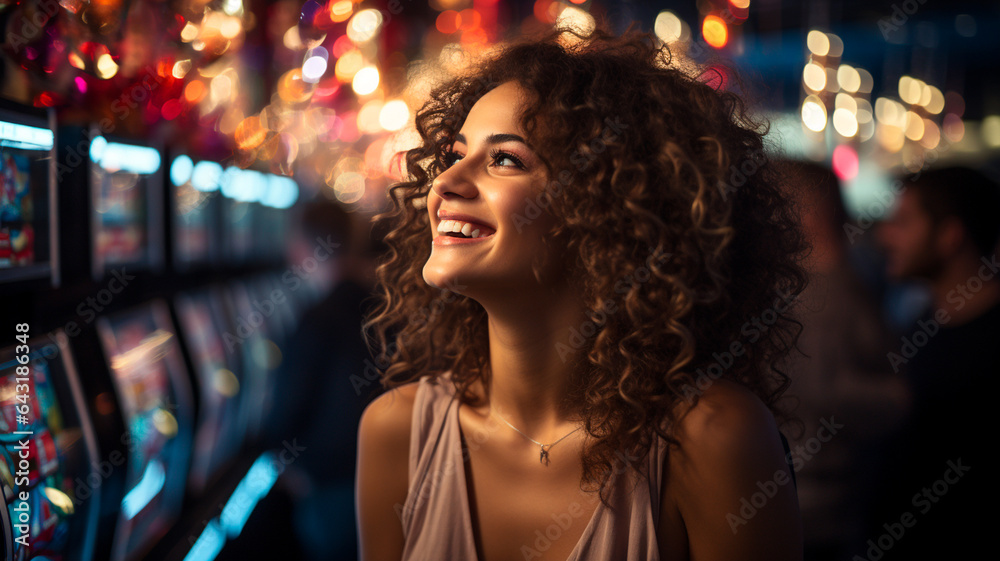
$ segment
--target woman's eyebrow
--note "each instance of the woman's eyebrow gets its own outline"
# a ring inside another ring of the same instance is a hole
[[[507,133],[494,133],[487,136],[485,140],[486,144],[496,144],[508,141],[516,141],[526,145],[528,145],[526,141],[521,137],[519,135]],[[455,136],[455,140],[464,144],[467,144],[467,140],[463,134],[459,133]]]

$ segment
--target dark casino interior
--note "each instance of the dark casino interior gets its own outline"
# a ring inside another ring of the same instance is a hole
[[[0,551],[10,560],[90,561],[276,559],[358,559],[355,483],[358,419],[381,390],[376,352],[362,336],[361,323],[374,302],[375,268],[388,249],[372,218],[391,207],[388,188],[406,177],[405,152],[420,142],[413,119],[436,82],[461,72],[476,55],[506,40],[562,24],[587,30],[599,17],[621,31],[632,24],[652,33],[684,62],[708,68],[715,87],[739,90],[770,124],[768,154],[801,174],[801,183],[830,185],[829,198],[803,198],[803,222],[820,250],[812,263],[832,306],[802,309],[804,355],[787,364],[803,430],[787,432],[804,526],[806,560],[923,559],[917,536],[950,536],[958,509],[994,492],[974,481],[984,443],[976,428],[999,377],[997,307],[957,329],[936,306],[935,286],[897,273],[905,224],[895,213],[902,185],[998,184],[1000,158],[1000,3],[929,0],[677,0],[663,1],[553,0],[0,0],[0,484]],[[904,452],[912,442],[941,447],[973,468],[940,488],[945,462],[922,471]],[[996,244],[970,281],[945,292],[968,311],[997,279]],[[734,186],[757,171],[752,157],[729,173]],[[947,384],[928,374],[931,362],[950,373]],[[977,216],[1000,216],[1000,206],[979,207]]]

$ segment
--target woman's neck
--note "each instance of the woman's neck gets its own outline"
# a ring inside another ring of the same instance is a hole
[[[566,288],[531,297],[519,293],[516,303],[509,302],[487,306],[490,356],[489,403],[507,421],[532,438],[544,442],[561,437],[574,422],[574,409],[566,398],[571,395],[583,352],[579,339],[572,336],[585,330],[586,317],[576,293]]]

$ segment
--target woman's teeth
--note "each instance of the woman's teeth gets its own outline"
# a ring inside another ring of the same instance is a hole
[[[439,225],[437,229],[438,233],[446,235],[451,234],[460,234],[464,237],[469,238],[474,238],[485,237],[489,234],[476,227],[469,223],[456,220],[444,220]]]

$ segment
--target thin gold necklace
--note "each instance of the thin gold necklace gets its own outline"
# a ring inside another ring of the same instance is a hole
[[[540,447],[540,463],[549,464],[549,449],[580,429],[583,427],[578,427],[553,443],[549,444],[544,444],[533,439],[518,429],[501,416],[496,410],[491,403],[491,411],[507,425],[532,442]]]

